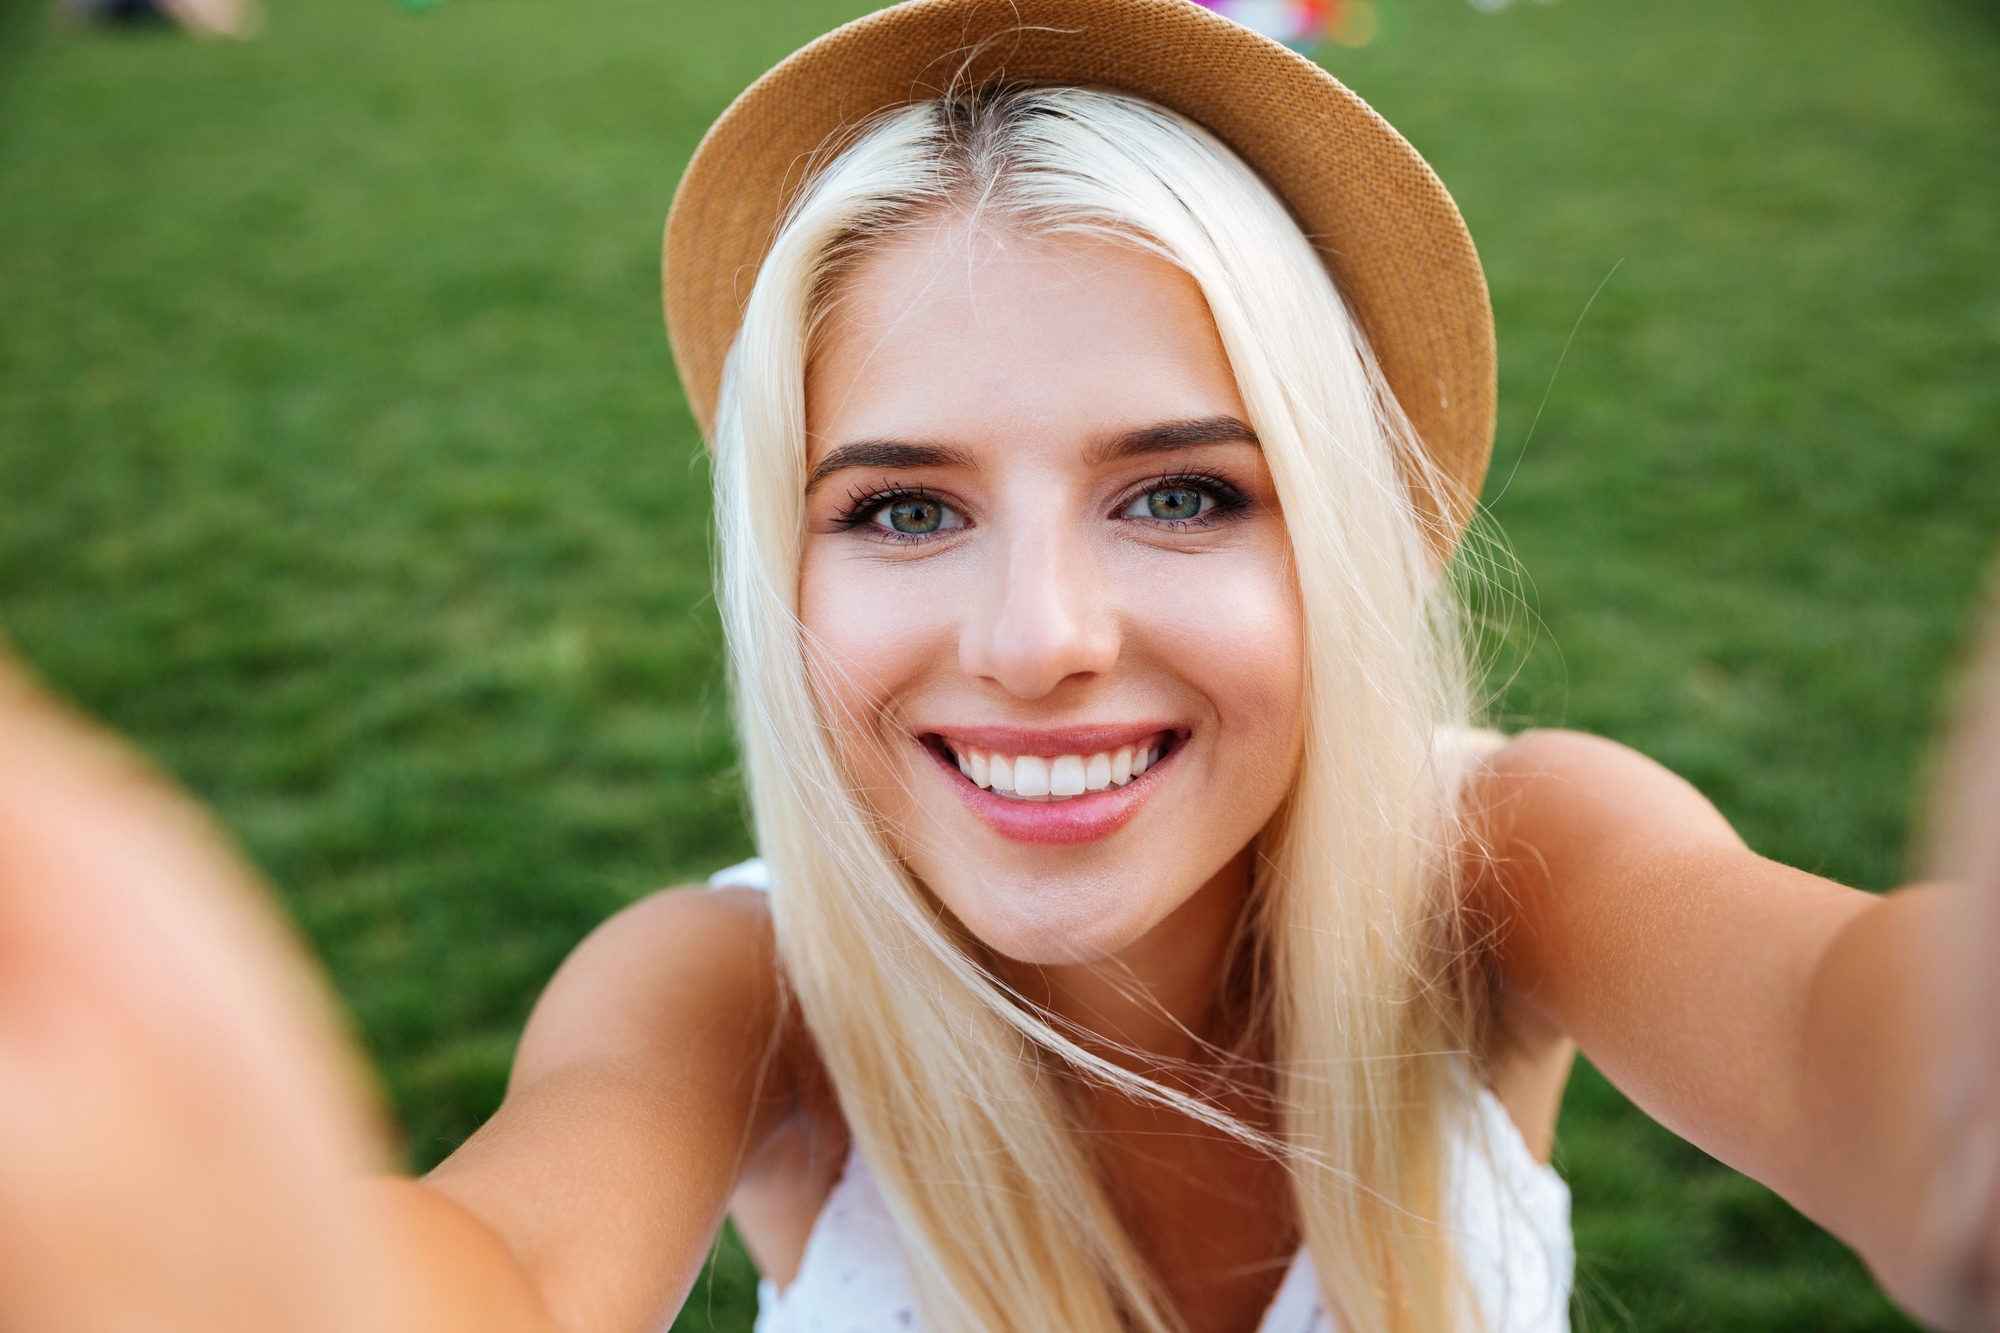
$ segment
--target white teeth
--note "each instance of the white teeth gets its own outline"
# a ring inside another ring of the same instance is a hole
[[[1048,757],[1032,755],[1011,756],[970,747],[948,747],[961,773],[976,785],[1016,799],[1042,801],[1066,799],[1123,786],[1145,773],[1159,759],[1162,747],[1126,745],[1115,751],[1101,751],[1089,755],[1071,754]]]

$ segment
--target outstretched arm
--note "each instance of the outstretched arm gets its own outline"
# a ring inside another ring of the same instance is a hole
[[[379,1120],[325,984],[255,883],[198,809],[132,754],[42,698],[0,655],[0,1328],[99,1333],[141,1327],[161,1333],[590,1333],[661,1326],[638,1318],[637,1305],[677,1303],[713,1233],[746,1123],[742,1073],[757,1047],[755,1021],[756,974],[769,931],[706,894],[658,900],[608,928],[573,961],[538,1021],[509,1110],[442,1174],[443,1189],[388,1177]],[[628,1267],[613,1235],[623,1230],[659,1247]],[[706,983],[708,995],[672,1022],[673,989]],[[640,975],[621,1002],[615,964]],[[578,1250],[595,1246],[602,1261],[585,1274]],[[706,1120],[688,1106],[708,1097]]]
[[[347,1329],[385,1315],[394,1258],[355,1206],[351,1180],[382,1162],[381,1143],[326,994],[245,873],[196,809],[130,754],[47,703],[0,657],[0,1328]]]
[[[793,1103],[768,910],[760,893],[692,889],[654,895],[606,922],[570,956],[539,1000],[518,1051],[501,1110],[427,1180],[426,1186],[461,1204],[503,1236],[566,1333],[654,1333],[672,1320],[699,1274],[740,1173]]]
[[[1595,738],[1554,732],[1529,734],[1503,750],[1474,795],[1489,837],[1476,892],[1501,927],[1499,967],[1510,996],[1571,1034],[1599,1067],[1649,1114],[1719,1158],[1769,1184],[1861,1252],[1890,1291],[1924,1318],[1954,1330],[1994,1328],[1971,1313],[1970,1227],[1947,1236],[1933,1221],[1936,1185],[1954,1150],[1943,1130],[1944,1084],[1981,1021],[1943,979],[1966,979],[1970,960],[1949,958],[1941,942],[1975,905],[1971,887],[1917,890],[1878,899],[1753,855],[1708,802],[1683,781],[1628,749]],[[1988,1109],[1984,1129],[2000,1125]]]

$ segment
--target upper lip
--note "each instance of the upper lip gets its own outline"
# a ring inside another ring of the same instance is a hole
[[[1179,734],[1181,729],[1168,722],[1149,721],[1095,724],[1056,728],[1037,728],[1010,726],[966,727],[938,727],[924,733],[938,736],[953,747],[971,747],[1008,755],[1058,756],[1068,754],[1087,755],[1116,749],[1168,733]]]

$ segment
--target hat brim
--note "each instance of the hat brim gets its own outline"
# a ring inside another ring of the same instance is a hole
[[[1419,511],[1448,550],[1470,519],[1490,457],[1497,398],[1496,352],[1489,295],[1474,244],[1448,191],[1416,150],[1356,94],[1306,57],[1188,0],[909,0],[838,28],[796,52],[745,90],[705,135],[677,189],[664,240],[663,291],[670,338],[689,404],[705,433],[712,425],[724,366],[752,286],[790,203],[843,141],[881,112],[989,83],[1076,84],[1125,90],[1188,116],[1225,141],[1277,190],[1319,252],[1444,485],[1412,487]]]

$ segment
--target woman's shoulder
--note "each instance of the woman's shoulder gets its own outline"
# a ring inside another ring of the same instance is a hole
[[[604,922],[573,949],[538,1000],[518,1047],[505,1099],[494,1117],[427,1180],[479,1216],[519,1254],[533,1254],[537,1279],[553,1308],[658,1309],[688,1289],[712,1240],[711,1226],[736,1187],[744,1162],[795,1117],[797,1067],[787,1035],[796,1025],[782,994],[772,922],[764,896],[752,890],[685,887],[650,894]]]
[[[1641,767],[1666,771],[1632,747],[1589,732],[1564,728],[1534,728],[1509,735],[1490,731],[1472,733],[1489,739],[1484,757],[1488,765],[1497,771],[1516,773],[1535,771],[1565,774],[1587,769],[1636,773]]]
[[[557,980],[574,971],[631,971],[651,975],[663,961],[673,961],[720,971],[745,983],[775,981],[776,949],[767,893],[742,881],[718,879],[712,883],[679,885],[655,891],[609,917],[580,942],[559,970]]]
[[[1566,985],[1547,974],[1587,972],[1578,949],[1601,961],[1658,934],[1632,930],[1633,923],[1655,921],[1671,906],[1676,858],[1696,849],[1741,849],[1740,841],[1716,809],[1690,784],[1633,748],[1576,730],[1538,730],[1490,740],[1470,771],[1465,808],[1469,823],[1467,886],[1482,922],[1497,981],[1485,1076],[1534,1154],[1546,1162],[1573,1055],[1573,1012],[1550,1012],[1549,1000]],[[1572,927],[1577,902],[1617,907],[1622,929],[1578,931]],[[1628,873],[1637,865],[1668,873]]]
[[[744,1062],[762,1059],[788,1024],[767,895],[750,887],[690,885],[657,891],[614,914],[581,941],[559,968],[535,1006],[517,1056],[513,1082],[594,1057],[617,1060],[654,1056],[684,1061],[693,1045],[709,1047],[702,1034],[739,1030],[743,1039],[718,1048],[741,1051]],[[737,1071],[717,1069],[716,1075],[732,1078]]]
[[[1634,748],[1606,738],[1575,730],[1537,729],[1494,742],[1482,758],[1470,788],[1469,809],[1490,839],[1529,836],[1531,841],[1584,839],[1594,842],[1615,842],[1631,836],[1651,840],[1741,843],[1711,803],[1692,784]]]

